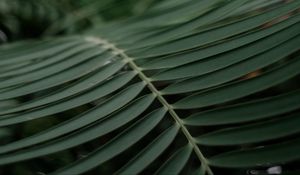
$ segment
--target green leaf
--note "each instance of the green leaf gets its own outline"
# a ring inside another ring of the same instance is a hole
[[[0,61],[0,66],[3,66],[15,63],[19,63],[21,62],[28,61],[40,58],[47,56],[51,56],[54,55],[59,52],[63,51],[67,49],[75,46],[82,42],[81,40],[76,39],[73,41],[69,41],[69,38],[66,38],[67,42],[65,44],[64,38],[61,42],[60,40],[49,43],[51,44],[49,48],[49,45],[45,44],[32,48],[26,49],[22,51],[16,53],[14,49],[11,53],[3,53],[3,56]],[[35,51],[39,50],[38,51],[38,52]]]
[[[299,113],[296,113],[289,116],[285,116],[285,117],[281,119],[277,119],[267,122],[262,122],[253,124],[245,125],[238,127],[231,127],[224,129],[219,130],[206,134],[200,136],[196,138],[197,142],[204,145],[233,145],[239,145],[252,143],[271,140],[271,139],[275,139],[288,136],[299,133],[300,131],[299,125],[300,121]]]
[[[108,0],[70,3],[69,1],[47,0],[38,1],[2,0],[0,7],[0,30],[8,33],[7,37],[18,38],[18,42],[4,43],[0,48],[0,123],[1,131],[10,131],[1,139],[0,154],[0,171],[6,174],[16,174],[20,172],[36,173],[39,171],[52,174],[113,174],[143,174],[147,173],[166,174],[200,174],[212,175],[224,172],[230,174],[242,173],[257,169],[263,173],[275,166],[284,167],[283,174],[297,172],[295,166],[299,160],[299,125],[300,93],[299,89],[300,61],[298,54],[300,48],[299,21],[300,1],[262,0],[172,0],[142,2],[154,6],[136,16],[136,9],[126,9],[130,6],[140,7],[140,2],[136,4],[131,0],[117,1]],[[107,17],[112,18],[124,10],[134,14],[131,18],[106,24]],[[19,37],[27,36],[28,31],[38,35],[44,32],[41,38],[23,40]],[[35,26],[39,26],[46,31],[35,31]],[[37,163],[42,165],[38,167],[30,166]]]
[[[3,72],[2,74],[1,72],[0,78],[6,78],[22,74],[31,72],[39,69],[44,68],[50,65],[52,65],[66,58],[69,58],[70,56],[74,56],[89,48],[95,47],[95,45],[94,44],[86,43],[79,43],[79,45],[68,49],[63,51],[61,54],[57,54],[49,59],[43,60],[34,64],[29,64],[25,66],[22,66],[21,68]]]
[[[48,143],[42,144],[35,146],[37,144],[42,142],[67,133],[66,130],[60,133],[56,131],[60,129],[58,127],[54,127],[44,131],[44,132],[32,136],[0,147],[0,153],[5,155],[0,156],[0,164],[3,164],[15,162],[33,158],[49,154],[63,150],[82,144],[113,131],[134,119],[138,116],[150,105],[153,100],[153,96],[149,95],[139,99],[128,105],[128,107],[113,114],[101,120],[96,122],[91,126],[85,127],[69,135],[59,138]],[[23,149],[23,150],[13,153],[5,153],[8,152],[15,151],[18,149]],[[131,111],[137,107],[135,106],[140,106],[140,109],[133,112]],[[36,146],[35,147],[25,149],[23,147]],[[81,117],[89,117],[87,114]],[[79,128],[79,125],[77,128],[73,128],[75,129]]]
[[[260,76],[249,80],[235,82],[230,84],[226,85],[213,89],[189,96],[175,103],[173,106],[178,109],[187,109],[203,107],[222,103],[240,98],[271,87],[279,84],[291,78],[292,78],[300,73],[299,69],[296,68],[300,66],[300,59],[296,59],[291,61],[287,63],[283,66]]]
[[[143,54],[152,54],[149,56],[156,55],[160,55],[174,52],[174,50],[177,52],[206,45],[229,37],[237,35],[255,28],[275,18],[274,17],[282,15],[283,10],[286,13],[295,9],[295,6],[300,6],[299,2],[296,4],[290,4],[286,6],[288,7],[283,7],[282,10],[274,10],[273,13],[268,14],[268,13],[245,20],[236,23],[212,30],[198,34],[194,34],[190,36],[183,38],[178,39],[174,41],[164,44],[160,44],[145,51]],[[232,2],[232,4],[237,3],[244,3],[242,0],[238,1]],[[215,17],[216,14],[212,13],[210,15]]]
[[[288,142],[281,143],[263,147],[258,147],[256,148],[237,151],[230,152],[215,156],[209,159],[209,164],[214,165],[212,166],[227,167],[236,168],[240,167],[245,167],[266,166],[275,165],[280,163],[287,162],[299,159],[300,155],[295,153],[300,152],[300,139],[295,139]]]
[[[179,174],[184,166],[188,160],[192,151],[192,149],[191,145],[188,144],[176,152],[160,167],[155,174]]]
[[[120,153],[132,145],[155,127],[163,117],[166,111],[163,109],[158,109],[149,114],[144,118],[137,122],[129,128],[121,133],[110,141],[104,145],[93,152],[85,158],[80,159],[64,168],[58,170],[50,174],[79,174],[87,171],[112,158]]]
[[[8,109],[9,110],[0,111],[0,115],[17,112],[20,111],[33,108],[54,102],[71,96],[75,94],[81,93],[85,91],[86,90],[90,89],[90,91],[96,91],[91,89],[103,82],[103,87],[105,87],[105,83],[103,81],[111,76],[118,71],[124,66],[124,62],[116,61],[115,63],[107,65],[102,68],[101,68],[94,74],[84,79],[74,83],[64,88],[54,92],[53,93],[29,102],[18,106],[17,107]],[[126,73],[122,76],[123,80],[127,80]],[[128,72],[127,75],[134,75],[134,73],[132,72]],[[115,84],[114,83],[113,87],[120,87]],[[117,83],[121,83],[124,81],[120,81]],[[104,88],[101,92],[105,92]]]
[[[233,80],[237,79],[250,73],[268,66],[271,66],[291,54],[298,50],[297,44],[300,40],[300,34],[287,42],[261,54],[247,59],[234,64],[224,68],[222,67],[217,70],[212,70],[213,72],[199,76],[197,72],[192,75],[195,77],[184,80],[171,85],[162,90],[162,93],[167,94],[173,94],[184,93],[199,90],[203,90],[227,83]],[[184,71],[180,70],[181,76],[186,76],[186,74],[190,74],[190,70],[196,72],[202,67],[196,63],[190,66],[183,66],[186,73],[182,73]],[[222,66],[226,66],[231,61],[228,58]],[[175,72],[173,78],[178,78]],[[213,68],[215,66],[208,66]],[[231,58],[235,58],[233,55]],[[238,58],[244,58],[239,56]],[[166,73],[170,75],[170,72]]]
[[[4,100],[13,98],[29,94],[35,92],[39,91],[53,87],[66,83],[81,77],[88,74],[89,73],[106,65],[106,61],[110,60],[113,56],[104,54],[94,58],[88,61],[83,64],[76,66],[59,73],[57,73],[53,75],[37,81],[26,83],[25,85],[21,86],[17,86],[16,88],[10,89],[1,93],[0,96],[0,100]]]
[[[3,126],[10,125],[46,116],[64,111],[93,101],[105,96],[121,87],[118,85],[123,85],[129,81],[133,77],[127,74],[127,77],[120,76],[106,84],[88,93],[78,97],[79,98],[74,98],[65,102],[59,103],[53,106],[47,107],[43,109],[40,109],[23,114],[14,116],[9,116],[0,120],[0,125]],[[90,111],[90,115],[94,115],[100,111],[107,115],[107,112],[111,112],[115,111],[112,108],[116,109],[122,107],[122,103],[126,103],[136,97],[140,91],[144,88],[144,84],[138,83],[130,86],[109,99],[103,101],[100,105],[102,108],[97,109],[97,106]],[[98,118],[89,118],[93,121],[105,116],[100,116],[101,113],[97,116],[93,116]],[[81,120],[80,115],[76,118],[73,118],[74,120],[77,119]],[[98,92],[98,96],[94,96],[95,92]],[[111,88],[110,85],[115,85],[114,88]],[[118,78],[124,78],[122,81]],[[79,100],[82,102],[78,103],[78,101]],[[123,97],[120,95],[122,93]],[[105,110],[110,109],[107,111]],[[106,102],[106,104],[103,103]]]
[[[300,97],[300,90],[276,96],[263,99],[248,101],[248,102],[230,106],[208,111],[197,113],[194,114],[183,120],[186,125],[198,126],[221,125],[239,123],[253,121],[272,117],[273,116],[279,115],[290,112],[299,108],[300,104],[297,102]]]
[[[178,127],[174,126],[172,126],[160,135],[151,143],[136,156],[132,159],[117,172],[116,174],[136,174],[140,172],[141,171],[158,157],[171,143],[174,139],[178,132]]]
[[[150,69],[169,68],[178,66],[196,61],[202,60],[209,57],[214,56],[221,53],[244,46],[258,40],[271,35],[284,29],[300,21],[300,17],[299,15],[292,18],[288,19],[278,24],[276,24],[267,29],[263,30],[254,31],[246,35],[241,35],[240,37],[232,38],[226,40],[222,40],[222,42],[206,47],[188,52],[185,52],[172,55],[168,55],[164,57],[155,59],[151,58],[148,64],[150,65],[142,65],[143,68]]]
[[[275,35],[259,41],[234,51],[226,53],[211,59],[207,59],[202,61],[196,62],[167,70],[159,73],[151,77],[155,81],[170,80],[183,78],[194,77],[204,75],[199,79],[203,81],[205,75],[209,76],[207,73],[215,73],[219,71],[223,79],[227,78],[228,72],[220,70],[226,68],[231,69],[234,74],[234,78],[229,79],[231,80],[256,70],[267,66],[289,55],[299,48],[294,44],[299,43],[300,38],[299,34],[300,28],[300,22],[291,27],[286,30],[282,31]],[[215,79],[214,75],[206,78],[211,81]],[[220,81],[223,83],[226,81]],[[207,82],[202,84],[208,84]],[[196,86],[200,87],[198,84]]]

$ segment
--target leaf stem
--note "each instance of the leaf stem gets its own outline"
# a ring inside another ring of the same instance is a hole
[[[208,162],[200,150],[195,140],[189,132],[179,116],[177,114],[173,108],[172,105],[167,102],[167,101],[163,96],[157,89],[153,84],[149,78],[142,72],[141,68],[136,65],[132,58],[127,55],[124,51],[118,48],[113,44],[105,40],[99,38],[91,37],[87,37],[86,40],[98,44],[102,44],[104,48],[110,49],[117,55],[121,56],[123,60],[124,61],[131,67],[146,84],[150,90],[157,98],[163,106],[167,109],[169,113],[175,121],[177,125],[181,128],[182,133],[184,134],[188,141],[191,146],[192,146],[195,153],[199,159],[201,163],[201,169],[208,173],[208,175],[213,175],[213,173],[208,164]]]

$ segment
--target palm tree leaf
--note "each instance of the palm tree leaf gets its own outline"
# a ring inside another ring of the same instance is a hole
[[[134,119],[136,117],[141,113],[150,105],[153,100],[153,96],[145,96],[141,98],[136,100],[128,105],[124,110],[120,110],[119,112],[112,114],[107,117],[109,119],[104,119],[96,123],[99,123],[96,131],[98,135],[97,136],[105,135],[105,134],[110,132]],[[69,130],[63,130],[63,132],[62,133],[56,132],[60,128],[58,127],[53,127],[38,134],[24,139],[22,139],[0,147],[0,151],[1,153],[8,152],[33,145],[45,141],[49,140],[50,138],[54,138],[64,134],[70,131],[70,127]],[[132,112],[131,110],[135,108],[138,104],[139,105],[139,109]],[[124,116],[129,116],[131,113],[130,117],[125,118]],[[95,134],[91,134],[91,136],[95,137]]]
[[[166,163],[161,166],[157,171],[156,174],[179,174],[182,169],[187,162],[190,155],[192,151],[192,147],[189,145],[186,146],[180,149],[169,158]]]
[[[5,118],[4,118],[0,121],[1,125],[1,126],[5,126],[15,124],[32,120],[43,117],[45,117],[76,107],[96,100],[99,98],[103,97],[108,94],[119,88],[118,84],[115,84],[116,82],[113,83],[107,83],[105,87],[101,89],[101,87],[82,95],[77,98],[73,98],[64,102],[62,102],[52,105],[48,106],[44,108],[32,111],[27,112],[20,115],[9,115]],[[131,77],[124,77],[120,76],[113,80],[116,81],[120,80],[119,81],[118,83],[120,83],[124,85],[124,81],[128,80],[128,78],[133,78]],[[97,93],[98,91],[99,96],[95,96],[94,94]],[[111,88],[110,85],[117,85],[113,87],[115,88]],[[121,80],[117,78],[124,78],[122,82]],[[77,102],[80,100],[80,103]]]
[[[45,155],[56,152],[79,145],[101,136],[106,134],[125,124],[139,115],[143,111],[136,111],[133,114],[130,110],[138,105],[143,105],[141,109],[145,109],[154,98],[150,96],[145,96],[147,97],[142,98],[131,104],[128,108],[113,115],[104,120],[98,122],[92,126],[83,128],[77,132],[71,134],[55,140],[49,143],[40,145],[36,147],[25,149],[22,151],[14,153],[9,153],[2,157],[0,157],[0,164],[4,164],[24,160],[29,159],[40,156]],[[15,142],[5,146],[1,148],[1,153],[13,151],[24,147],[28,147],[46,140],[57,137],[71,131],[76,129],[69,127],[62,127],[56,126],[55,128],[51,128],[38,135]],[[132,113],[131,118],[124,118],[130,112]],[[80,129],[80,126],[76,127]],[[71,122],[67,123],[70,124]],[[141,103],[144,102],[144,104]]]
[[[233,145],[253,143],[263,141],[289,136],[299,132],[299,126],[298,128],[299,120],[299,113],[295,113],[282,119],[276,119],[271,121],[252,124],[246,125],[241,126],[243,127],[235,127],[219,130],[197,137],[196,139],[199,144],[212,145]]]
[[[299,99],[300,95],[299,91],[292,92],[268,98],[250,101],[245,103],[241,103],[237,105],[228,106],[226,107],[208,111],[196,113],[184,119],[184,123],[188,125],[204,126],[215,125],[229,124],[240,123],[263,119],[274,116],[279,115],[290,112],[299,108],[299,103],[297,103],[298,99]]]
[[[265,166],[269,164],[274,164],[283,162],[287,162],[299,159],[299,154],[295,154],[295,152],[298,152],[300,147],[299,146],[299,139],[295,139],[288,142],[280,143],[281,144],[276,144],[264,147],[259,147],[247,150],[243,150],[225,153],[212,158],[208,161],[212,164],[216,166],[233,167],[251,167],[259,165],[261,166]],[[276,154],[273,153],[275,152]]]
[[[94,44],[81,44],[81,42],[78,46],[72,47],[67,50],[64,50],[62,54],[58,54],[58,55],[54,57],[50,57],[51,59],[44,60],[35,64],[29,64],[25,66],[23,66],[19,69],[10,71],[7,71],[1,74],[0,78],[7,78],[9,77],[27,73],[37,70],[41,68],[44,68],[48,66],[56,63],[68,57],[70,57],[80,53],[88,48],[90,48],[94,46]]]
[[[171,143],[175,138],[178,132],[178,128],[174,126],[164,132],[158,137],[135,157],[132,159],[117,172],[116,174],[136,174],[140,172],[145,168],[161,154]]]
[[[281,41],[285,41],[283,38],[290,39],[289,41],[282,44],[276,47],[272,47],[272,44],[263,42],[261,43],[256,43],[255,47],[251,47],[251,45],[242,49],[238,49],[238,53],[235,51],[224,54],[220,57],[215,57],[215,59],[209,59],[197,62],[193,62],[192,64],[189,64],[178,67],[173,68],[166,71],[161,72],[155,75],[151,78],[156,81],[168,80],[185,78],[189,77],[202,75],[220,70],[235,64],[243,62],[246,65],[252,65],[249,63],[245,63],[250,61],[257,63],[257,60],[264,60],[261,58],[268,58],[270,59],[265,61],[266,62],[271,62],[267,65],[264,61],[260,61],[261,64],[256,66],[251,66],[251,70],[247,72],[242,74],[243,75],[269,65],[281,59],[292,53],[298,48],[293,45],[299,41],[299,36],[295,35],[299,32],[300,24],[299,26],[293,30],[295,31],[286,31],[289,36],[285,36],[280,39],[277,38],[269,42],[276,43],[277,40]],[[272,49],[260,54],[259,55],[260,49],[265,50],[264,46]],[[251,50],[251,56],[247,53]],[[237,73],[236,73],[238,77],[242,75]],[[248,58],[254,55],[258,55],[251,58]],[[296,34],[293,36],[291,33]],[[284,56],[278,55],[279,53]],[[294,38],[288,38],[290,37],[296,37]],[[243,67],[240,64],[239,67]],[[296,48],[294,50],[293,46]],[[208,79],[213,79],[212,77]],[[241,55],[243,56],[236,56]]]
[[[60,39],[57,41],[55,40],[49,43],[44,44],[44,43],[37,46],[23,49],[20,50],[20,52],[13,52],[9,54],[4,52],[2,57],[0,61],[0,66],[3,66],[15,63],[19,63],[21,62],[34,60],[45,56],[50,56],[69,48],[73,47],[77,45],[81,42],[76,36],[74,39],[73,38]],[[18,48],[13,48],[13,50],[17,49]]]
[[[300,2],[295,0],[290,2],[251,0],[201,0],[188,0],[184,1],[166,0],[149,9],[147,13],[85,32],[81,35],[49,38],[36,41],[22,41],[18,43],[7,44],[0,48],[0,126],[5,129],[20,126],[37,127],[32,124],[40,120],[46,125],[48,120],[54,122],[31,134],[5,141],[0,147],[0,165],[5,166],[33,159],[43,159],[56,153],[72,151],[79,149],[88,150],[86,156],[73,158],[69,161],[48,171],[52,174],[80,174],[92,171],[96,168],[106,173],[105,165],[110,163],[114,166],[108,173],[125,174],[151,173],[162,174],[178,174],[182,173],[209,174],[244,172],[253,167],[263,169],[287,164],[291,167],[300,160],[298,153],[299,147],[299,86],[296,82],[300,75],[299,42],[299,14]],[[56,25],[62,22],[58,20],[48,32],[54,32],[65,27]],[[74,24],[74,20],[67,17],[61,21],[67,20]],[[282,173],[294,172],[294,168],[288,169]],[[91,145],[92,149],[85,149],[84,145]],[[92,9],[86,13],[94,13]]]
[[[79,160],[62,169],[55,172],[52,174],[79,174],[88,170],[111,158],[126,149],[137,141],[141,138],[157,125],[164,115],[166,111],[163,109],[158,109],[149,114],[144,118],[139,121],[129,128],[111,140],[111,141],[94,151],[91,156],[86,157]]]
[[[218,43],[209,47],[205,47],[199,50],[197,50],[181,54],[171,55],[166,57],[155,59],[151,58],[149,63],[147,63],[143,66],[147,69],[155,69],[155,67],[162,68],[169,68],[183,65],[189,63],[197,61],[203,60],[208,57],[214,56],[218,54],[226,52],[246,45],[263,38],[271,35],[282,30],[291,25],[293,25],[299,21],[299,17],[294,17],[296,18],[293,18],[273,26],[265,30],[261,30],[250,33],[236,38],[225,40],[224,42]]]
[[[223,103],[228,101],[237,99],[271,87],[279,84],[299,74],[300,70],[299,71],[295,71],[300,64],[299,58],[287,63],[283,66],[247,81],[240,81],[219,87],[192,95],[180,100],[174,104],[174,108],[181,109],[186,109],[204,107],[217,104]]]
[[[58,90],[53,93],[32,101],[26,103],[18,106],[14,108],[11,108],[5,111],[1,111],[0,114],[2,115],[6,114],[34,108],[57,101],[64,99],[85,91],[86,90],[90,89],[88,93],[94,92],[96,91],[100,92],[97,98],[107,95],[110,91],[112,92],[118,88],[122,87],[125,83],[129,82],[136,74],[133,72],[128,72],[118,75],[111,77],[114,73],[119,71],[124,65],[124,63],[118,61],[108,65],[101,68],[94,74],[70,85],[67,87]],[[80,99],[82,102],[87,100]],[[98,85],[98,89],[94,87]],[[111,79],[107,81],[108,77]],[[65,109],[67,108],[65,105]],[[94,100],[89,100],[92,101]]]

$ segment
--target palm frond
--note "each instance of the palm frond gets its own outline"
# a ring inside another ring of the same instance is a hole
[[[0,166],[9,165],[22,161],[40,158],[64,151],[75,149],[88,144],[95,145],[89,153],[48,171],[51,174],[77,174],[86,173],[100,166],[99,171],[105,173],[128,174],[148,173],[163,174],[218,174],[227,173],[231,174],[259,169],[266,173],[268,168],[280,166],[285,174],[299,171],[293,165],[300,162],[299,122],[299,88],[300,60],[299,56],[300,42],[300,0],[289,1],[233,0],[229,1],[219,0],[191,0],[183,1],[167,0],[151,8],[145,14],[89,31],[81,35],[7,44],[0,48],[0,126],[4,129],[29,124],[38,119],[57,118],[59,122],[32,135],[6,142],[0,146]],[[112,161],[113,168],[106,171],[102,166]]]

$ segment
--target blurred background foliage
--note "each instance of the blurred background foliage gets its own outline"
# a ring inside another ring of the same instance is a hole
[[[147,9],[159,2],[158,0],[121,0],[74,0],[0,0],[0,39],[2,42],[7,41],[13,41],[28,38],[34,38],[44,36],[51,36],[56,35],[78,33],[94,26],[98,26],[118,20],[123,20],[133,15],[140,15]]]

